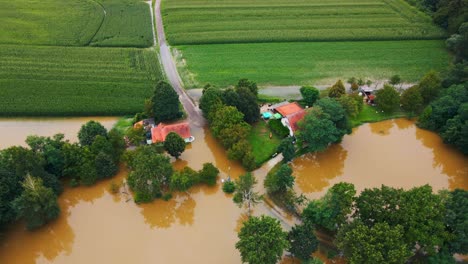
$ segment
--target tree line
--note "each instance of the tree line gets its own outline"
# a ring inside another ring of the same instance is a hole
[[[90,121],[82,126],[78,134],[79,143],[71,143],[64,139],[64,134],[57,134],[52,137],[28,136],[26,142],[29,148],[16,146],[0,150],[0,229],[4,228],[15,220],[21,219],[25,220],[28,229],[35,229],[58,217],[60,210],[57,201],[57,197],[63,190],[63,180],[68,179],[71,186],[84,185],[92,185],[98,180],[111,177],[117,173],[120,158],[125,149],[125,143],[122,136],[117,130],[113,129],[108,132],[99,122]]]

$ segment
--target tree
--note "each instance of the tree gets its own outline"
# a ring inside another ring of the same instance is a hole
[[[391,113],[392,112],[399,107],[400,99],[399,93],[395,90],[395,88],[389,85],[384,85],[384,88],[382,89],[377,90],[376,94],[376,98],[375,101],[378,107],[379,108],[385,112]]]
[[[440,77],[438,73],[434,71],[430,71],[420,80],[419,85],[421,95],[423,98],[425,104],[429,103],[439,95],[439,91],[441,87],[441,81]]]
[[[234,193],[233,201],[240,207],[245,206],[248,210],[248,214],[250,217],[251,206],[255,205],[260,201],[261,197],[258,193],[254,191],[254,187],[257,182],[254,176],[250,173],[246,173],[238,178],[235,182],[236,186],[235,195]]]
[[[463,254],[468,254],[468,214],[466,213],[468,209],[468,191],[460,189],[455,190],[450,192],[449,197],[446,203],[446,207],[447,211],[445,218],[445,223],[449,231],[453,237],[448,244],[448,250],[450,254],[458,253]]]
[[[57,218],[60,213],[60,209],[57,202],[57,198],[52,189],[44,187],[41,179],[32,177],[28,174],[22,184],[24,190],[20,196],[13,201],[13,206],[17,213],[18,217],[25,220],[29,230],[36,229],[51,220]]]
[[[258,88],[256,83],[247,79],[241,79],[237,82],[239,83],[235,86],[236,90],[239,88],[244,87],[249,89],[252,94],[256,97],[257,97],[258,93]]]
[[[307,145],[306,147],[309,152],[313,152],[322,151],[326,149],[331,143],[337,142],[341,139],[342,135],[333,122],[329,118],[328,120],[328,115],[324,114],[321,107],[315,107],[304,116],[303,120],[298,123],[299,130],[296,135],[299,142],[302,146]]]
[[[202,111],[204,116],[207,118],[209,118],[211,112],[215,111],[215,110],[223,104],[222,97],[222,92],[218,89],[213,88],[209,88],[205,90],[200,100],[199,106]]]
[[[402,93],[400,100],[401,107],[406,111],[411,113],[412,114],[418,112],[421,108],[423,104],[423,99],[419,90],[419,86],[413,86]]]
[[[244,114],[244,121],[251,124],[259,120],[260,116],[260,110],[257,101],[256,95],[252,93],[250,89],[246,87],[237,87],[235,91],[238,95],[236,101],[231,103],[229,102],[224,102],[228,105],[231,105],[236,107],[240,112]],[[229,98],[233,99],[234,97],[230,96]]]
[[[329,92],[329,97],[338,98],[345,94],[346,92],[343,82],[340,80],[338,80],[331,88]]]
[[[81,145],[84,146],[90,146],[98,135],[105,137],[107,136],[107,131],[104,126],[102,126],[99,122],[91,120],[82,126],[78,134],[78,138]]]
[[[319,93],[318,89],[314,87],[304,86],[300,88],[300,92],[302,96],[304,101],[308,106],[312,106],[315,102],[315,101],[319,99]]]
[[[165,149],[169,154],[177,159],[184,152],[186,145],[185,141],[178,134],[174,132],[170,132],[166,137],[164,143],[164,147]]]
[[[205,183],[210,186],[214,186],[216,183],[216,182],[219,172],[218,168],[217,168],[211,163],[204,163],[203,166],[203,168],[198,172],[200,181],[201,182]]]
[[[446,40],[446,44],[449,50],[451,50],[455,56],[455,62],[457,63],[461,63],[465,59],[468,57],[468,22],[464,22],[466,23],[461,24],[459,28],[459,34],[454,34],[449,38]]]
[[[336,231],[342,225],[346,222],[347,216],[351,214],[352,210],[352,206],[356,192],[353,184],[341,182],[335,185],[327,191],[327,194],[322,199],[311,201],[307,207],[303,210],[303,218],[306,223],[320,226],[332,232]]]
[[[115,175],[118,171],[118,167],[113,158],[108,154],[103,152],[99,152],[96,156],[95,160],[96,174],[97,178],[100,179],[109,178]]]
[[[126,132],[126,136],[131,144],[137,146],[142,144],[143,141],[144,143],[145,137],[145,131],[143,127],[144,126],[137,126],[135,127],[129,127]]]
[[[284,162],[288,162],[292,160],[294,158],[295,154],[295,147],[293,143],[293,138],[289,137],[288,137],[284,139],[283,139],[278,147],[277,151],[283,154],[283,160]]]
[[[131,170],[128,177],[128,183],[130,187],[135,193],[135,203],[146,202],[150,202],[155,198],[161,196],[163,187],[168,185],[171,177],[173,173],[173,169],[169,158],[163,155],[155,153],[152,149],[152,147],[144,147],[136,150],[129,158],[129,162]],[[146,155],[147,153],[151,153],[151,155]]]
[[[111,143],[113,150],[113,152],[112,150],[114,160],[117,164],[119,162],[121,157],[125,150],[126,146],[126,144],[122,134],[115,128],[114,128],[109,131],[108,136],[109,142]]]
[[[153,105],[153,110],[155,118],[155,121],[159,122],[170,121],[174,120],[181,117],[183,115],[179,109],[179,101],[178,96],[174,89],[172,88],[170,84],[164,81],[159,81],[156,85],[152,99]]]
[[[64,158],[62,149],[65,143],[63,134],[57,134],[52,137],[28,136],[26,142],[33,152],[37,153],[42,155],[45,161],[44,167],[45,171],[58,177],[63,177],[64,162]]]
[[[307,260],[311,258],[311,254],[317,250],[318,246],[318,241],[313,231],[314,231],[311,225],[302,224],[294,226],[288,234],[288,240],[290,243],[289,253],[290,251],[293,255],[293,256],[298,258],[302,260]]]
[[[265,188],[267,189],[268,193],[285,193],[289,187],[291,189],[294,184],[294,178],[292,175],[292,169],[286,164],[282,164],[278,170],[279,171],[277,171],[273,173],[269,173],[265,179],[264,184]]]
[[[22,178],[19,177],[12,172],[6,170],[0,167],[0,231],[9,223],[16,219],[16,212],[12,206],[12,202],[21,194],[22,190],[21,184]]]
[[[96,136],[94,141],[89,147],[89,149],[93,155],[98,155],[98,153],[102,152],[111,156],[113,155],[113,151],[114,151],[113,147],[111,143],[106,137],[99,135],[97,136]]]
[[[337,142],[340,141],[345,134],[351,134],[351,125],[348,117],[345,110],[338,101],[332,98],[322,98],[316,102],[315,106],[319,106],[323,111],[327,115],[323,116],[333,121],[340,134],[342,134]]]
[[[399,75],[394,75],[390,77],[389,83],[390,85],[395,86],[401,83],[401,79]]]
[[[252,264],[258,264],[275,263],[281,259],[284,250],[288,248],[289,244],[286,238],[286,233],[282,231],[279,221],[268,216],[262,216],[260,217],[253,217],[246,221],[238,234],[239,240],[236,244],[236,248],[240,251],[242,262]]]
[[[346,257],[351,264],[368,263],[396,264],[405,263],[407,258],[411,255],[411,251],[407,248],[405,243],[402,241],[404,229],[400,226],[391,227],[386,223],[378,223],[371,227],[365,225],[358,221],[356,221],[347,227],[340,229],[337,236],[337,244],[340,249],[344,251]]]
[[[179,172],[175,172],[172,176],[170,180],[170,186],[171,190],[180,191],[184,192],[191,188],[195,183],[196,181],[197,176],[197,172],[192,169],[189,167],[184,167],[184,169],[183,170]]]
[[[337,100],[345,111],[348,116],[355,117],[359,112],[357,103],[355,99],[350,96],[346,95],[340,96],[342,97],[337,98]]]

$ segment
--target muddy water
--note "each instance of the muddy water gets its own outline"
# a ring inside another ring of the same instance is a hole
[[[113,117],[87,117],[83,118],[78,118],[13,118],[0,118],[0,133],[1,137],[0,142],[0,149],[6,148],[12,146],[18,145],[25,146],[25,140],[28,135],[51,136],[57,133],[61,133],[65,134],[65,138],[73,142],[77,141],[77,134],[82,125],[90,120],[94,120],[99,122],[109,130],[117,120],[119,118]]]
[[[220,190],[220,184],[213,187],[194,187],[187,193],[178,193],[168,202],[159,200],[151,204],[137,205],[132,202],[127,189],[123,186],[118,194],[109,193],[110,182],[123,183],[127,173],[122,170],[118,176],[90,187],[69,188],[58,198],[62,212],[59,219],[34,232],[27,232],[20,223],[12,227],[0,243],[0,263],[19,263],[23,264],[42,263],[126,263],[231,263],[236,264],[241,263],[239,254],[235,247],[237,232],[246,218],[245,211],[236,207],[229,197]],[[394,186],[409,187],[426,183],[425,179],[437,189],[441,188],[466,187],[466,159],[442,144],[437,136],[429,132],[417,130],[412,123],[404,120],[398,120],[364,126],[357,129],[352,136],[346,137],[343,143],[316,157],[308,156],[295,160],[294,165],[298,187],[312,196],[319,195],[335,182],[342,180],[353,182],[359,190],[369,186],[378,186],[382,182]],[[226,178],[228,174],[235,179],[244,172],[238,164],[228,161],[224,151],[211,136],[208,130],[192,128],[192,133],[196,139],[174,164],[177,169],[187,165],[199,170],[204,162],[213,162],[221,171],[221,177]],[[272,213],[264,206],[258,205],[255,210],[255,215]],[[389,170],[406,175],[390,180],[380,174],[393,175]],[[64,130],[58,121],[52,134]],[[283,263],[296,263],[286,259]],[[7,145],[9,141],[0,143]]]
[[[322,196],[330,186],[341,181],[353,183],[359,192],[366,188],[378,187],[382,184],[394,187],[408,189],[412,187],[427,184],[431,185],[435,191],[443,189],[453,189],[457,188],[468,189],[468,159],[459,152],[444,145],[441,139],[437,134],[417,128],[413,122],[405,119],[398,119],[360,126],[353,131],[352,135],[345,136],[341,144],[334,145],[325,152],[317,154],[308,154],[296,159],[292,163],[298,191],[304,192],[309,198],[317,198]]]

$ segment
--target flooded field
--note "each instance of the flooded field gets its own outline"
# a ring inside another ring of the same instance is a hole
[[[109,191],[110,182],[122,183],[127,173],[123,170],[116,177],[89,187],[67,188],[59,198],[62,214],[57,220],[34,232],[25,231],[21,224],[14,225],[0,242],[0,263],[19,263],[23,264],[42,263],[111,263],[115,264],[140,263],[170,263],[241,264],[239,253],[235,248],[237,233],[246,217],[243,213],[221,189],[219,184],[214,187],[201,186],[192,188],[189,192],[174,194],[174,198],[167,202],[160,200],[150,204],[136,205],[124,186],[117,195]],[[311,197],[318,197],[337,181],[353,182],[358,190],[383,184],[406,188],[428,183],[437,190],[443,188],[467,188],[467,160],[464,156],[442,144],[440,138],[433,133],[417,129],[412,122],[405,120],[396,120],[361,126],[339,144],[318,155],[306,155],[293,162],[297,188]],[[225,152],[211,136],[208,130],[200,128],[191,128],[196,139],[174,164],[177,169],[187,165],[199,170],[204,162],[213,162],[221,171],[221,177],[226,178],[228,174],[234,179],[245,172],[238,164],[227,160]],[[11,126],[12,121],[0,120],[0,132],[3,136],[8,129],[12,139],[4,135],[0,140],[1,147],[21,144],[26,136],[37,131],[43,135],[51,135],[58,132],[70,133],[69,138],[74,138],[81,124],[76,124],[76,131],[68,127],[66,118],[63,124],[56,119],[54,125],[47,126],[49,130],[29,130],[29,134],[19,120],[16,126]],[[272,214],[265,206],[257,205],[255,214]],[[21,141],[19,131],[25,135]],[[256,173],[267,172],[265,168]],[[282,263],[293,263],[287,260]]]
[[[303,192],[310,198],[319,198],[334,184],[342,181],[353,183],[359,193],[366,188],[379,187],[383,184],[389,186],[407,189],[416,186],[427,184],[431,185],[435,191],[442,189],[453,189],[457,188],[468,189],[468,158],[459,152],[443,144],[441,138],[435,133],[417,128],[413,122],[405,119],[398,119],[363,125],[354,129],[352,135],[345,136],[341,144],[332,145],[327,151],[316,154],[307,154],[293,161],[292,165],[296,179],[296,185],[297,191]]]
[[[19,145],[24,146],[26,145],[25,140],[28,135],[51,136],[58,133],[62,133],[65,134],[65,138],[73,142],[77,141],[77,134],[83,124],[91,120],[94,120],[99,122],[108,129],[112,128],[118,118],[116,117],[86,117],[82,118],[77,118],[0,118],[0,134],[2,137],[0,140],[0,149],[6,148],[12,146]]]

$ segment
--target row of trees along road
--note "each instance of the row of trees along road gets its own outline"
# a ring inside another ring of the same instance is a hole
[[[24,219],[28,229],[38,228],[59,215],[60,211],[57,201],[57,197],[63,190],[61,179],[70,179],[70,185],[75,186],[80,184],[90,185],[101,179],[110,177],[117,173],[120,157],[124,151],[125,145],[122,135],[116,130],[107,131],[99,122],[91,121],[82,126],[78,134],[79,143],[71,143],[65,140],[63,134],[58,134],[52,137],[28,136],[26,142],[29,148],[15,146],[0,151],[0,229],[4,228],[16,219]]]
[[[203,94],[200,100],[200,108],[207,119],[214,135],[228,151],[228,158],[232,160],[237,160],[241,162],[244,168],[250,171],[256,168],[255,160],[252,153],[250,145],[246,139],[251,129],[251,124],[259,120],[260,116],[260,111],[257,102],[258,89],[255,83],[245,79],[241,79],[234,89],[230,89],[222,90],[210,87],[209,85],[203,90]]]

